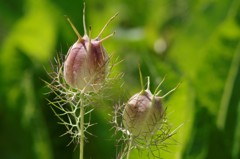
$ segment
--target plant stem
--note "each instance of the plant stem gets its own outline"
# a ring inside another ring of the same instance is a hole
[[[129,145],[126,159],[129,159],[132,145],[132,138],[131,136],[129,143]]]
[[[80,118],[81,116],[80,123],[81,134],[80,137],[80,159],[83,159],[84,153],[84,137],[85,139],[84,132],[84,107],[82,104],[80,107]]]

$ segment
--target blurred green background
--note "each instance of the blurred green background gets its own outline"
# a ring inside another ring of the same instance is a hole
[[[123,101],[140,90],[140,85],[138,71],[138,65],[140,63],[144,77],[151,76],[151,87],[153,90],[166,74],[166,79],[162,87],[163,93],[171,89],[181,82],[180,87],[171,95],[164,99],[164,105],[168,107],[169,120],[173,127],[185,123],[174,137],[176,144],[168,146],[168,151],[162,151],[161,157],[167,159],[240,159],[240,0],[198,0],[194,1],[186,0],[140,0],[136,1],[122,0],[86,0],[86,16],[87,26],[92,26],[92,33],[95,37],[110,17],[119,11],[119,15],[108,27],[104,32],[105,36],[115,31],[117,35],[103,43],[109,54],[113,54],[125,60],[116,69],[125,73],[124,79],[126,91],[121,100]],[[57,124],[58,120],[51,110],[45,98],[52,99],[54,95],[43,95],[49,91],[41,79],[51,82],[45,70],[50,70],[50,63],[57,53],[66,54],[67,50],[76,40],[76,36],[63,15],[68,15],[81,33],[83,33],[82,16],[83,0],[0,0],[0,154],[2,159],[78,159],[78,148],[74,151],[75,145],[66,146],[70,140],[68,136],[58,137],[65,132],[64,126]],[[101,159],[116,158],[115,138],[110,128],[108,112],[103,108],[93,112],[92,121],[99,123],[89,130],[97,137],[89,136],[85,151],[85,158]],[[146,156],[138,156],[137,152],[133,152],[130,158],[146,158]],[[112,105],[106,105],[109,109]]]

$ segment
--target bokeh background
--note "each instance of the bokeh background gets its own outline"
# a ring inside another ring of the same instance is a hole
[[[164,99],[164,105],[168,107],[168,113],[169,121],[174,128],[184,123],[175,136],[176,144],[169,146],[167,151],[161,151],[161,157],[167,159],[240,159],[240,0],[234,0],[140,0],[136,1],[122,0],[86,0],[86,16],[87,26],[92,26],[92,35],[96,36],[109,18],[119,11],[119,16],[112,22],[104,32],[104,37],[116,30],[116,35],[103,43],[109,53],[124,60],[115,70],[125,74],[123,78],[126,93],[121,96],[116,93],[122,102],[140,90],[138,70],[139,63],[144,77],[151,76],[151,89],[155,88],[160,81],[166,76],[162,89],[164,94],[181,82],[180,86],[175,92]],[[77,37],[63,15],[68,15],[81,33],[83,33],[82,16],[83,0],[0,0],[0,158],[5,159],[78,159],[78,148],[73,144],[66,146],[70,140],[69,136],[58,137],[65,132],[64,126],[57,124],[58,120],[51,110],[45,98],[52,99],[54,95],[44,95],[49,91],[42,80],[51,81],[46,71],[50,70],[50,63],[58,52],[65,55],[69,47],[75,42]],[[89,136],[85,151],[85,158],[101,159],[116,158],[115,138],[109,122],[109,116],[112,105],[107,104],[93,113],[92,121],[99,123],[89,130],[96,136]],[[140,157],[137,152],[133,152],[130,158],[147,158],[143,153]]]

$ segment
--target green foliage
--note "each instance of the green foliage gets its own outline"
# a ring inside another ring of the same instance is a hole
[[[124,78],[126,91],[116,90],[110,93],[117,94],[112,98],[125,102],[131,95],[136,93],[141,88],[138,73],[138,64],[141,65],[143,77],[151,76],[151,87],[155,88],[166,74],[166,80],[162,86],[163,94],[181,82],[180,87],[163,101],[168,108],[168,117],[174,128],[184,123],[175,136],[176,145],[169,145],[168,152],[162,151],[161,157],[168,159],[210,159],[214,158],[221,159],[238,159],[240,155],[240,98],[239,94],[240,86],[240,0],[210,1],[206,0],[196,1],[144,0],[134,1],[122,0],[110,1],[104,0],[100,1],[88,0],[86,4],[86,12],[87,26],[91,26],[94,38],[110,17],[119,11],[119,17],[105,30],[106,35],[116,29],[116,36],[104,43],[109,54],[113,54],[125,60],[116,68],[125,74]],[[58,51],[65,55],[69,47],[77,38],[63,15],[68,15],[81,33],[83,33],[82,22],[82,14],[83,2],[79,0],[74,1],[26,0],[17,1],[9,0],[1,0],[0,5],[0,137],[0,150],[1,158],[8,159],[12,158],[29,159],[77,158],[77,149],[73,153],[74,145],[66,146],[71,139],[67,137],[58,138],[66,131],[63,126],[57,124],[57,118],[51,110],[44,98],[53,99],[53,95],[45,95],[48,91],[41,79],[49,80],[45,69],[49,70],[51,61]],[[91,121],[99,123],[88,130],[98,137],[88,136],[89,141],[86,145],[85,158],[115,158],[116,151],[115,142],[108,115],[114,102],[110,100],[95,110]],[[131,158],[139,158],[138,151],[131,153]],[[146,158],[143,153],[141,158]]]

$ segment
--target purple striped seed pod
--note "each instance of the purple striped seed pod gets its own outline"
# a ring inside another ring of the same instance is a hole
[[[102,45],[101,41],[95,40],[91,40],[85,35],[80,42],[78,41],[72,46],[70,48],[68,52],[68,55],[65,62],[64,63],[64,77],[67,83],[74,88],[80,89],[81,90],[85,88],[87,90],[97,89],[98,85],[103,82],[104,79],[107,73],[108,61],[108,56],[103,46]]]
[[[87,31],[85,23],[85,5],[84,3],[83,16],[84,34],[83,38],[79,33],[68,17],[67,19],[78,37],[78,40],[70,48],[66,57],[64,64],[64,78],[67,84],[76,89],[87,91],[93,91],[97,90],[101,87],[101,83],[104,81],[106,76],[108,72],[108,64],[109,58],[105,49],[102,44],[105,40],[114,35],[114,33],[111,34],[100,40],[100,38],[104,30],[107,26],[117,15],[116,14],[111,18],[109,20],[105,25],[99,34],[95,39],[91,39],[91,36],[87,36]]]

